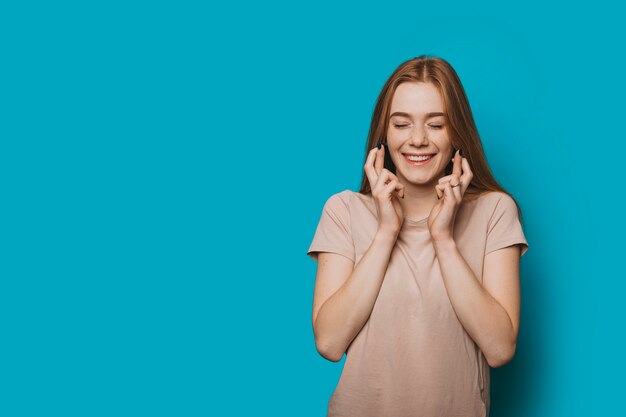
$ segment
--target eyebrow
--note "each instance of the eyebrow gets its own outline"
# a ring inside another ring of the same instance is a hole
[[[394,116],[401,116],[413,119],[412,118],[411,114],[404,112],[395,112],[390,115],[390,118]],[[430,118],[438,116],[446,116],[446,114],[442,112],[428,112],[430,113],[426,113],[427,118]]]

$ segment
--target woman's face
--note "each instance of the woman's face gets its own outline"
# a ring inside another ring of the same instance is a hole
[[[445,173],[445,169],[453,155],[453,151],[450,140],[448,123],[445,115],[444,104],[437,88],[432,83],[412,82],[405,82],[398,86],[392,99],[387,139],[388,150],[396,168],[396,174],[402,182],[416,184],[429,184],[436,183]],[[423,154],[432,155],[428,161],[410,161],[407,155],[421,155]]]

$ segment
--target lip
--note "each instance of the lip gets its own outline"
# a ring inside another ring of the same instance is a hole
[[[430,155],[434,155],[437,153],[402,153],[403,155],[408,156],[423,156]]]
[[[433,160],[436,154],[403,154],[405,160],[409,165],[416,166],[422,166],[427,164]],[[414,156],[418,156],[429,155],[433,156],[430,159],[423,161],[418,162],[409,160],[408,157],[409,155]]]

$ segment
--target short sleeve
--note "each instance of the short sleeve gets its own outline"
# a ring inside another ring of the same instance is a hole
[[[332,195],[326,202],[323,208],[320,220],[316,229],[314,236],[307,253],[308,256],[317,261],[318,252],[330,252],[342,255],[354,261],[355,259],[355,249],[351,229],[350,214],[348,202],[349,195],[345,192]]]
[[[496,250],[516,244],[522,244],[521,257],[525,254],[528,249],[528,243],[525,237],[518,215],[517,206],[512,198],[508,194],[500,193],[501,195],[497,201],[492,215],[489,221],[487,235],[485,255]]]

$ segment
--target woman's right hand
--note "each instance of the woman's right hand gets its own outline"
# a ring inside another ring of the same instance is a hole
[[[364,167],[376,205],[378,215],[379,225],[378,230],[384,233],[388,233],[396,237],[400,230],[404,219],[403,208],[398,198],[404,198],[404,185],[400,183],[396,175],[384,168],[384,159],[385,147],[384,145],[378,150],[375,146],[369,153]]]

